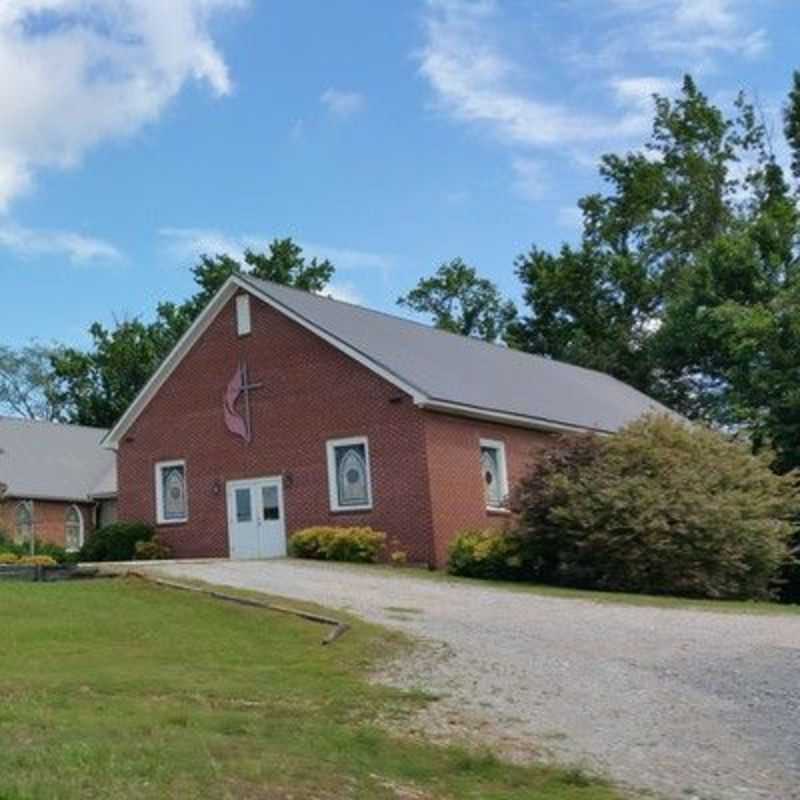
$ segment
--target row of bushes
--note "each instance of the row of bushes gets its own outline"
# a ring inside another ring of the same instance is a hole
[[[386,550],[387,535],[367,527],[313,527],[298,532],[290,538],[290,553],[296,557],[303,558],[362,563],[376,563]],[[79,555],[81,561],[97,562],[164,559],[172,556],[172,549],[158,538],[151,526],[138,522],[118,522],[97,530],[86,542]],[[395,552],[391,554],[394,561],[403,561],[404,554]]]
[[[86,562],[145,560],[163,559],[172,557],[172,549],[156,536],[153,527],[145,523],[135,522],[118,522],[99,529],[91,534],[80,551],[76,553],[70,553],[58,545],[37,539],[34,543],[33,551],[35,555],[31,555],[31,544],[17,544],[0,532],[0,564],[22,563],[47,565]]]
[[[748,447],[707,429],[657,415],[637,421],[613,437],[570,437],[559,441],[529,471],[512,495],[515,524],[507,531],[467,531],[452,544],[448,568],[454,574],[488,578],[535,581],[571,587],[712,598],[767,598],[783,592],[788,600],[794,588],[785,582],[794,567],[793,540],[800,515],[800,494],[797,474],[778,476],[770,468],[770,455],[753,456]]]
[[[34,555],[31,555],[31,547],[29,543],[18,544],[0,531],[0,563],[12,563],[36,557],[46,557],[56,564],[72,563],[78,560],[78,555],[74,553],[68,553],[64,548],[54,544],[36,539],[34,543],[33,551]]]
[[[33,555],[19,556],[13,553],[3,551],[0,555],[0,566],[35,566],[54,567],[58,565],[58,562],[50,556],[44,555]]]

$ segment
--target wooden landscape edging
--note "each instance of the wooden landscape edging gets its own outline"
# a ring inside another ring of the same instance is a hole
[[[327,645],[334,642],[350,629],[350,625],[334,618],[298,609],[259,600],[232,595],[212,589],[206,589],[202,587],[184,584],[150,576],[144,573],[136,571],[129,571],[124,575],[135,577],[164,587],[206,595],[224,601],[246,606],[270,610],[295,616],[317,623],[330,626],[334,629],[323,639],[322,645]]]
[[[96,577],[97,569],[88,569],[74,565],[63,565],[47,566],[39,564],[28,564],[10,563],[0,565],[0,581],[6,580],[36,582],[49,582],[66,580],[76,578],[83,578]]]

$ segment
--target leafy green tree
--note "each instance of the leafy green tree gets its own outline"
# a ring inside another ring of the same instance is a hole
[[[119,322],[110,330],[98,323],[91,325],[92,348],[86,351],[68,347],[53,359],[54,370],[59,382],[59,399],[69,410],[69,420],[74,423],[99,427],[110,427],[118,419],[159,364],[167,351],[163,349],[167,341],[162,335],[157,323],[148,324],[135,319]]]
[[[512,301],[504,301],[498,289],[494,283],[477,275],[476,270],[458,258],[440,266],[432,277],[424,278],[406,295],[398,299],[398,304],[424,314],[430,314],[438,328],[467,336],[473,336],[492,342],[503,336],[505,330],[517,313]]]
[[[158,305],[154,321],[147,322],[137,319],[119,321],[110,329],[97,322],[90,327],[92,346],[87,350],[67,348],[53,355],[52,363],[57,385],[56,397],[72,423],[111,427],[130,404],[164,358],[217,291],[232,274],[244,272],[255,277],[310,291],[321,291],[335,272],[329,260],[306,259],[300,247],[290,239],[273,240],[266,253],[244,252],[244,265],[229,255],[203,256],[192,270],[197,289],[194,295],[182,303],[164,302]]]
[[[58,396],[55,376],[52,368],[51,359],[60,352],[60,348],[34,342],[17,350],[0,344],[0,412],[31,419],[57,421],[62,419],[65,409]]]
[[[792,153],[792,171],[795,178],[800,182],[800,71],[795,71],[793,77],[793,87],[790,93],[788,102],[784,111],[784,127],[786,138]]]
[[[741,95],[730,118],[713,106],[688,76],[677,100],[655,96],[653,133],[642,151],[603,157],[600,172],[610,190],[582,198],[583,232],[581,243],[550,254],[535,247],[516,261],[529,313],[510,326],[506,340],[513,346],[608,372],[690,416],[729,427],[751,438],[756,447],[771,444],[777,451],[779,469],[800,465],[800,398],[797,366],[800,362],[800,280],[798,195],[793,195],[773,152],[769,133],[756,108]],[[795,75],[795,87],[785,114],[785,135],[795,153],[800,155],[800,78]]]

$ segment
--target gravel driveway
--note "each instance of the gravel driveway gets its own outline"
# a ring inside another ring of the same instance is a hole
[[[265,562],[219,562],[162,566],[158,571],[176,578],[192,578],[321,603],[420,637],[424,642],[416,656],[391,670],[392,682],[419,687],[443,697],[437,708],[476,715],[492,723],[481,730],[490,742],[509,736],[528,741],[560,761],[582,764],[625,784],[646,788],[670,798],[795,800],[800,798],[800,616],[744,615],[593,603],[588,601],[546,597],[475,584],[452,583],[358,567],[284,560]]]

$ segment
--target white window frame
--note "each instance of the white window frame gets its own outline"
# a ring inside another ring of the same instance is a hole
[[[85,541],[85,523],[83,513],[79,506],[75,504],[71,504],[65,513],[65,529],[65,546],[66,544],[66,533],[68,521],[67,518],[69,511],[74,510],[77,512],[79,521],[79,544],[77,548],[66,548],[67,552],[76,552],[82,548]]]
[[[483,449],[492,449],[496,451],[498,455],[498,464],[501,492],[505,502],[508,497],[509,493],[508,470],[505,444],[504,441],[481,438],[479,442],[479,464],[480,462],[480,454]],[[494,511],[507,512],[508,510],[504,505],[494,506],[487,503],[486,507],[488,511]],[[482,481],[481,485],[485,495],[484,479],[481,472]]]
[[[366,436],[355,437],[327,440],[326,445],[328,479],[330,510],[337,512],[360,511],[372,510],[374,502],[372,487],[369,444]],[[336,460],[336,448],[352,446],[354,445],[363,445],[365,457],[367,493],[368,500],[367,504],[353,505],[339,505],[338,478]]]
[[[35,517],[35,504],[33,500],[21,500],[14,506],[14,527],[13,540],[15,544],[28,544],[31,542],[20,542],[18,534],[18,514],[20,509],[23,508],[27,510],[30,516],[30,534],[31,540],[35,540],[36,536]]]
[[[236,304],[236,313],[237,335],[242,336],[250,334],[252,329],[251,318],[250,294],[240,294],[236,296],[235,306]]]
[[[157,524],[162,525],[184,524],[189,520],[189,513],[188,471],[185,460],[173,460],[169,461],[156,462],[154,469],[155,485],[156,513]],[[162,471],[174,467],[182,467],[184,476],[184,485],[186,513],[182,518],[176,519],[166,519],[164,516],[163,501],[163,486]]]

